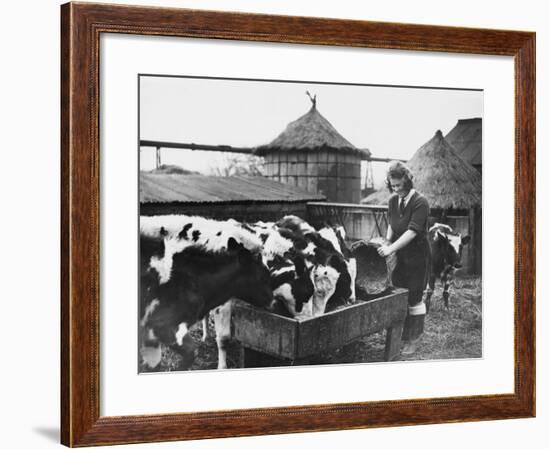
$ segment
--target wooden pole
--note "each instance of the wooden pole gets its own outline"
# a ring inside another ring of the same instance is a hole
[[[236,153],[255,154],[257,148],[253,147],[235,147],[227,145],[212,145],[189,143],[183,143],[163,141],[144,140],[140,140],[140,147],[158,147],[174,149],[202,150],[205,151],[216,151]],[[362,160],[384,162],[388,162],[394,159],[390,158],[371,157],[369,149],[358,149]],[[396,159],[405,162],[407,160]]]

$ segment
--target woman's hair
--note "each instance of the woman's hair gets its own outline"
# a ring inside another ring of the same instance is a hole
[[[405,181],[404,187],[408,190],[413,189],[413,176],[411,172],[407,166],[403,163],[399,161],[391,161],[389,164],[386,176],[386,185],[390,193],[394,192],[391,187],[390,178],[399,179],[404,179]]]

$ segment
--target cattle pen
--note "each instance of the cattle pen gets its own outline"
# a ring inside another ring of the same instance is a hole
[[[387,207],[383,205],[326,202],[324,196],[264,178],[236,177],[217,177],[198,175],[177,175],[140,173],[140,215],[197,215],[220,220],[232,219],[252,223],[258,220],[275,221],[289,214],[298,216],[318,228],[328,223],[345,227],[347,244],[386,235],[387,226]],[[379,324],[377,328],[354,327],[349,319],[351,311],[374,311],[360,302],[360,307],[352,308],[350,312],[343,311],[329,312],[323,320],[300,323],[295,320],[258,311],[245,315],[257,325],[247,327],[257,330],[244,335],[246,326],[243,322],[246,308],[238,307],[238,326],[233,325],[233,335],[236,340],[228,354],[229,368],[261,366],[271,362],[273,367],[288,364],[300,364],[309,359],[312,364],[385,361],[404,358],[395,356],[396,341],[392,340],[400,331],[383,316],[376,320]],[[478,277],[457,280],[457,285],[472,286],[465,295],[459,294],[453,306],[459,305],[465,310],[445,312],[438,306],[428,317],[430,341],[425,352],[417,355],[421,358],[448,358],[450,353],[457,357],[479,357],[481,353],[481,285]],[[212,338],[202,342],[196,330],[193,336],[198,345],[198,358],[191,370],[215,368],[217,348]],[[302,330],[316,328],[331,329],[327,337],[317,339],[327,344],[324,350],[313,351],[314,343],[304,343]],[[294,352],[276,350],[269,345],[269,339],[257,336],[273,330],[278,342],[288,340]],[[167,347],[164,352],[162,370],[177,370],[176,356]],[[347,322],[348,330],[334,333],[332,327]],[[456,312],[458,317],[453,320],[453,327],[446,321]],[[464,350],[452,343],[464,340]],[[326,338],[335,338],[327,343]],[[209,330],[213,332],[212,321]],[[262,340],[264,344],[253,343]]]

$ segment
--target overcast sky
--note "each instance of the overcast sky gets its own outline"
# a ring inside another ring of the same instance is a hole
[[[458,119],[483,116],[483,95],[481,91],[383,86],[331,85],[306,82],[285,82],[205,79],[173,77],[141,76],[140,81],[140,139],[217,145],[221,144],[250,147],[268,143],[280,134],[289,123],[307,112],[312,107],[305,90],[317,95],[317,110],[348,140],[358,148],[369,148],[374,156],[407,159],[439,129],[446,135],[456,124]],[[224,159],[219,153],[164,149],[162,153],[162,163],[178,165],[207,174]],[[154,148],[141,148],[141,170],[154,168]],[[379,182],[384,172],[384,164],[374,164],[375,181]],[[466,90],[469,86],[456,86]]]

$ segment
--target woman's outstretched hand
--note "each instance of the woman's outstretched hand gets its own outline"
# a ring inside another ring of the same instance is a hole
[[[386,257],[392,254],[393,252],[393,251],[390,245],[383,245],[377,249],[378,254],[383,257]]]

